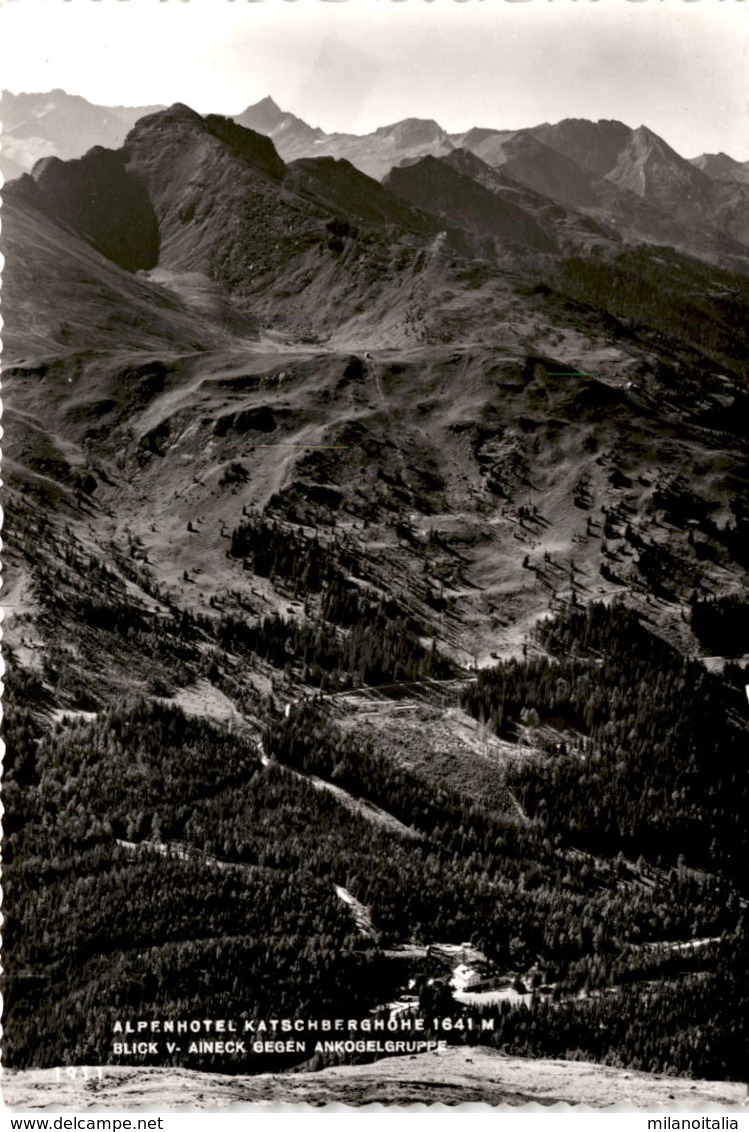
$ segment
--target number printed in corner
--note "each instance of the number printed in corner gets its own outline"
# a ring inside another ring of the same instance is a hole
[[[73,1066],[61,1067],[57,1066],[55,1071],[57,1083],[67,1079],[71,1081],[103,1080],[103,1071],[101,1066]]]

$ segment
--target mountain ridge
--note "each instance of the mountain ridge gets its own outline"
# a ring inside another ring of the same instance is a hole
[[[457,148],[467,148],[493,167],[502,166],[516,180],[615,231],[626,241],[666,244],[717,263],[724,261],[739,268],[749,246],[749,194],[741,163],[687,161],[644,125],[634,129],[617,120],[568,119],[513,131],[478,128],[450,135],[434,120],[412,118],[382,126],[364,135],[326,132],[283,110],[269,95],[234,117],[235,122],[272,137],[283,161],[327,155],[348,160],[363,172],[380,180],[396,165],[426,156],[447,156]],[[12,131],[21,127],[12,125],[5,176],[18,173],[19,157],[30,169],[32,159],[15,150]],[[35,154],[61,156],[50,141]],[[113,108],[110,115],[123,113]]]
[[[735,180],[746,184],[749,180],[749,161],[741,163],[722,152],[717,154],[704,154],[692,159],[691,162],[714,179],[719,180]]]

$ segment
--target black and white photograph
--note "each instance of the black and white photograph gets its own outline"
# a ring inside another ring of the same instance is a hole
[[[749,4],[716,0],[297,0],[5,0],[0,10],[3,478],[2,1091],[8,1109],[223,1109],[233,1106],[487,1106],[609,1108],[701,1114],[702,1128],[736,1129],[747,1094],[749,846]]]

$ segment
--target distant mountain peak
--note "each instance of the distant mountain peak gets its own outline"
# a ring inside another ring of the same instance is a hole
[[[594,121],[577,118],[566,118],[555,124],[546,123],[526,131],[540,142],[573,160],[583,168],[601,177],[616,165],[620,152],[631,141],[632,129],[618,120],[601,119]]]
[[[69,94],[58,88],[44,92],[15,94],[6,90],[2,92],[3,153],[0,157],[0,168],[5,176],[15,177],[25,171],[30,171],[41,157],[56,156],[65,160],[79,157],[98,144],[111,149],[120,147],[136,120],[163,108],[157,106],[135,107],[105,107],[94,105],[81,96]]]
[[[409,118],[381,127],[374,131],[374,137],[391,137],[401,145],[409,145],[424,144],[435,141],[448,141],[447,134],[439,124],[433,119]]]
[[[696,167],[683,158],[647,126],[642,125],[631,132],[630,140],[621,150],[617,163],[606,176],[607,180],[644,198],[676,208],[686,201],[695,200],[703,194],[710,183],[708,178]]]
[[[644,124],[631,132],[631,140],[636,146],[643,147],[644,151],[660,156],[684,165],[690,164],[660,136]]]
[[[599,130],[607,128],[620,133],[629,133],[631,128],[620,120],[616,119],[601,118],[596,120],[577,117],[569,117],[560,120],[556,125],[556,128],[569,127],[574,127],[590,128]],[[548,122],[543,126],[553,128]]]
[[[258,102],[247,107],[241,114],[236,116],[237,120],[248,118],[263,124],[266,129],[272,129],[289,115],[275,102],[271,96],[266,96]]]
[[[716,153],[703,154],[690,160],[691,164],[713,179],[721,181],[749,184],[749,162],[740,162],[721,151]]]
[[[654,148],[666,147],[664,141],[648,127],[643,124],[632,131],[631,139],[634,143]]]
[[[638,127],[636,127],[633,131],[634,136],[637,136],[650,139],[656,141],[661,141],[662,139],[656,133],[643,123]]]
[[[688,167],[690,163],[673,149],[662,137],[645,125],[642,125],[632,131],[628,147],[630,153],[641,155],[649,160],[654,158],[671,162],[681,167]]]
[[[282,110],[271,96],[267,96],[258,102],[248,107],[240,114],[234,116],[234,121],[238,124],[274,138],[280,133],[298,138],[303,143],[309,144],[319,137],[325,136],[322,131],[310,125],[290,112]]]
[[[255,103],[253,108],[257,110],[261,109],[273,110],[279,113],[282,113],[281,109],[272,97],[269,95]]]

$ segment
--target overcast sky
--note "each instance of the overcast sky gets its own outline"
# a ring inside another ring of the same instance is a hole
[[[513,129],[568,117],[617,118],[632,126],[647,125],[687,157],[721,150],[742,161],[749,158],[749,0],[437,0],[260,0],[0,0],[0,85],[16,92],[61,88],[103,105],[185,102],[202,112],[236,113],[270,93],[281,107],[324,129],[362,133],[405,117],[432,117],[452,132],[476,125]]]

